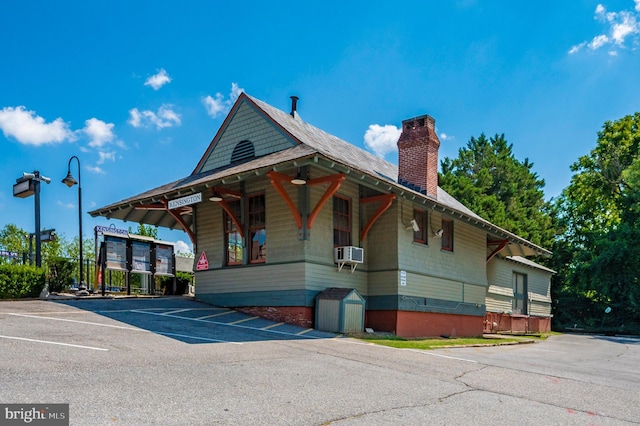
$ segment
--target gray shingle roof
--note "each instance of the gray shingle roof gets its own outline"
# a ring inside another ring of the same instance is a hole
[[[539,254],[550,254],[550,252],[490,223],[473,212],[441,188],[438,188],[437,200],[398,184],[398,167],[391,163],[301,120],[296,112],[293,116],[260,100],[243,93],[239,98],[234,108],[241,102],[251,102],[257,107],[277,125],[292,136],[299,144],[293,147],[240,164],[200,173],[195,173],[182,179],[172,182],[90,212],[92,216],[102,216],[172,228],[180,228],[179,224],[165,212],[155,211],[135,210],[135,204],[147,203],[158,198],[175,198],[187,193],[201,190],[225,178],[245,174],[252,171],[269,169],[277,165],[309,157],[320,156],[376,179],[386,182],[400,192],[407,192],[418,198],[425,198],[444,209],[474,220],[489,231],[518,242],[519,252],[526,255]]]

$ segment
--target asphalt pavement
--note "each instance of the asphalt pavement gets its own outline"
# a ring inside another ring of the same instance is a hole
[[[314,330],[269,321],[227,309],[200,303],[186,297],[158,298],[0,301],[0,403],[68,403],[71,425],[365,425],[484,425],[507,424],[542,425],[613,425],[640,424],[640,339],[564,334],[533,344],[509,346],[456,348],[426,351],[389,348]]]

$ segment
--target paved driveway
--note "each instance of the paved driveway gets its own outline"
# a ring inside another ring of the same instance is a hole
[[[431,351],[398,350],[368,344],[330,334],[272,322],[182,298],[0,302],[0,403],[70,403],[70,424],[183,425],[233,424],[356,425],[486,424],[577,425],[640,424],[640,343],[635,339],[564,335],[531,345],[483,348],[460,348]]]

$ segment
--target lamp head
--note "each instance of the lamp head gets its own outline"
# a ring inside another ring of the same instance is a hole
[[[306,180],[304,175],[303,174],[303,170],[299,167],[297,173],[295,177],[291,179],[290,183],[296,185],[304,185],[306,184]]]
[[[223,198],[216,192],[214,192],[212,196],[209,199],[209,201],[215,202],[219,202],[223,200]]]
[[[299,177],[295,177],[297,178],[293,178],[290,182],[295,185],[302,185],[306,184],[306,180],[303,179]]]
[[[63,183],[69,187],[71,187],[77,184],[78,183],[72,175],[70,171],[68,171],[68,173],[66,177],[62,180],[62,184]]]

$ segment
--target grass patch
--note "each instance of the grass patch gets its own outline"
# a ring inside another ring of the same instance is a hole
[[[425,350],[459,346],[493,346],[497,345],[521,343],[525,341],[529,342],[533,340],[543,340],[552,335],[561,333],[544,333],[537,335],[517,336],[505,335],[501,337],[451,338],[412,339],[403,338],[393,335],[374,335],[360,334],[354,337],[369,343],[382,345],[396,348]]]

